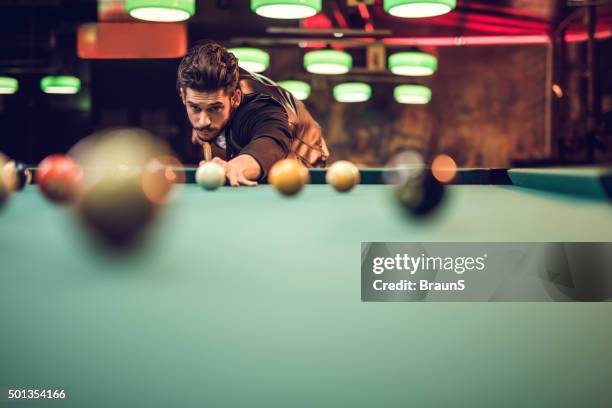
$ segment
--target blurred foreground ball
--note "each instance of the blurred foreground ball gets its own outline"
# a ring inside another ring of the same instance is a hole
[[[10,195],[11,191],[11,189],[6,184],[3,179],[3,177],[0,177],[0,208],[2,208],[4,204],[8,199]],[[7,163],[8,159],[4,154],[0,152],[0,168],[5,167],[3,166]]]
[[[342,160],[334,163],[327,169],[326,176],[326,182],[339,192],[349,192],[354,186],[360,182],[360,176],[359,169],[352,163],[348,161]]]
[[[422,177],[409,180],[395,190],[396,197],[400,205],[412,215],[418,217],[426,216],[434,213],[441,203],[445,194],[445,190],[444,185],[439,182],[430,172],[425,172]]]
[[[197,168],[195,175],[196,183],[201,187],[206,190],[215,190],[220,187],[224,185],[226,177],[224,169],[220,164],[213,162],[205,162]]]
[[[306,182],[308,177],[308,170],[296,160],[292,159],[284,159],[276,162],[269,171],[268,180],[281,194],[290,196],[298,193]]]
[[[6,185],[13,191],[22,190],[31,183],[32,179],[32,174],[25,164],[17,161],[11,161],[2,166],[2,177]]]
[[[111,247],[120,249],[125,248],[139,241],[147,227],[155,218],[160,204],[165,202],[172,189],[172,183],[167,164],[176,163],[164,158],[169,156],[168,147],[147,132],[139,129],[117,129],[88,136],[71,149],[75,159],[87,170],[83,182],[83,194],[77,205],[77,213],[83,222],[99,241]]]
[[[44,159],[38,166],[36,174],[36,180],[40,190],[46,198],[55,203],[69,203],[75,201],[78,197],[81,191],[81,185],[83,177],[83,173],[81,167],[70,157],[66,155],[54,154]]]
[[[7,188],[1,180],[0,182],[0,209],[2,208],[8,199],[10,195],[10,191],[11,191],[8,187]]]
[[[167,202],[175,185],[185,181],[185,175],[182,169],[182,165],[179,160],[172,156],[168,155],[163,155],[149,160],[142,171],[141,182],[143,191],[148,198],[154,203],[159,204],[163,204]]]
[[[109,245],[119,247],[130,244],[136,241],[149,223],[153,220],[157,207],[151,202],[137,182],[129,177],[113,176],[104,176],[88,188],[77,206],[77,211],[81,218],[100,240]]]
[[[385,183],[399,187],[403,185],[410,180],[414,180],[422,177],[425,170],[425,163],[422,155],[417,150],[406,150],[392,157],[386,165],[383,177]]]
[[[307,167],[299,163],[299,168],[302,178],[302,185],[305,185],[310,183],[310,173]]]

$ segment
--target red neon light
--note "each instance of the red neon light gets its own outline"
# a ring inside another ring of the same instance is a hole
[[[459,46],[482,45],[497,45],[530,44],[548,44],[551,38],[545,34],[539,34],[537,35],[499,36],[476,36],[454,37],[418,37],[388,38],[382,39],[383,43],[391,45],[418,46]],[[585,32],[567,33],[564,39],[568,42],[586,41],[588,37]],[[595,34],[595,39],[603,39],[612,37],[612,29],[598,30]]]
[[[358,10],[360,15],[362,19],[367,20],[371,19],[370,18],[370,15],[366,5],[362,3],[359,3],[358,6]]]
[[[450,13],[445,15],[433,18],[430,24],[432,25],[452,27],[460,27],[466,30],[474,30],[501,33],[528,34],[541,33],[551,30],[551,25],[546,23],[532,22],[505,17],[500,17],[463,13]]]
[[[386,38],[382,40],[383,43],[393,45],[420,46],[450,46],[473,45],[489,45],[532,44],[545,44],[549,42],[549,37],[546,35],[523,35],[521,36],[476,36],[454,37],[440,37]]]
[[[358,10],[362,19],[365,21],[364,28],[366,32],[372,32],[374,31],[374,27],[371,21],[371,17],[367,7],[365,4],[361,3],[359,4],[358,5]]]
[[[185,24],[179,23],[88,23],[80,25],[77,32],[77,51],[79,58],[86,59],[137,59],[160,58],[176,58],[181,57],[187,52],[187,29]]]
[[[338,9],[334,9],[333,12],[333,14],[336,20],[341,28],[346,28],[349,26],[346,20],[343,15]]]
[[[322,49],[326,48],[327,44],[328,43],[322,42],[318,42],[306,41],[298,45],[302,48],[321,49]]]
[[[304,28],[317,29],[321,29],[332,28],[332,22],[324,13],[320,13],[316,15],[302,20],[301,21],[301,26]]]
[[[568,42],[578,42],[585,41],[589,38],[586,32],[579,32],[577,33],[567,33],[565,36],[565,40]],[[597,39],[603,39],[607,38],[612,37],[612,29],[603,29],[605,30],[600,30],[595,33],[594,37]]]

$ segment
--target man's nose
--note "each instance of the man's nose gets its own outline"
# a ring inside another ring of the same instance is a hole
[[[205,113],[203,112],[199,115],[198,119],[198,123],[197,123],[199,128],[203,128],[208,127],[211,123],[210,117]]]

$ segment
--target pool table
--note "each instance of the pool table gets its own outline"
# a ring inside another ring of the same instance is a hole
[[[0,213],[0,389],[65,388],[68,398],[62,402],[18,401],[13,406],[136,407],[425,407],[563,407],[612,406],[612,305],[608,303],[362,303],[360,296],[360,245],[361,241],[476,242],[612,241],[612,207],[606,198],[529,189],[507,182],[467,182],[448,186],[445,202],[434,218],[416,219],[405,216],[392,201],[391,189],[365,174],[366,183],[343,195],[322,184],[307,185],[297,197],[282,197],[270,185],[204,191],[191,183],[179,186],[140,246],[121,255],[98,247],[81,227],[70,209],[47,202],[33,185],[14,195]],[[322,175],[313,170],[315,182]]]

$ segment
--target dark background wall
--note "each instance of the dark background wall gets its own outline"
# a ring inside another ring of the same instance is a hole
[[[373,96],[369,102],[353,104],[334,103],[331,89],[338,79],[321,76],[309,77],[314,93],[305,103],[325,130],[333,159],[349,159],[366,166],[382,166],[395,154],[405,148],[415,148],[429,156],[444,152],[452,155],[461,166],[510,166],[513,159],[543,159],[545,152],[546,45],[514,45],[506,46],[444,47],[439,49],[439,70],[433,77],[417,80],[432,87],[434,99],[426,106],[400,105],[392,97],[394,83],[372,80]],[[21,89],[17,94],[0,96],[0,150],[11,156],[34,164],[50,153],[67,151],[77,140],[97,130],[117,126],[137,126],[147,129],[168,142],[185,163],[197,163],[199,150],[189,144],[189,127],[175,89],[175,75],[179,60],[79,61],[78,70],[84,85],[78,95],[45,95],[38,88],[39,75],[19,75]],[[581,100],[585,85],[580,76],[571,83],[567,96],[571,114],[563,131],[572,133],[577,140],[581,139],[584,111]],[[302,75],[300,50],[284,51],[270,48],[273,64],[266,74],[276,80],[286,79],[288,71]],[[610,51],[611,41],[599,42],[601,60],[602,90],[609,134],[612,87],[610,83]],[[573,58],[580,61],[583,45],[576,45]],[[598,161],[606,161],[610,157],[600,155]]]
[[[544,109],[546,48],[542,46],[484,46],[482,47],[444,48],[439,51],[440,68],[434,76],[421,82],[429,85],[433,91],[432,101],[427,105],[401,105],[392,100],[393,84],[382,84],[376,87],[373,99],[365,104],[336,104],[326,101],[319,104],[330,103],[329,114],[324,115],[330,143],[337,158],[347,158],[366,165],[378,165],[386,163],[397,152],[406,148],[418,149],[430,157],[438,153],[451,154],[461,166],[508,166],[513,158],[541,158],[544,153]]]

